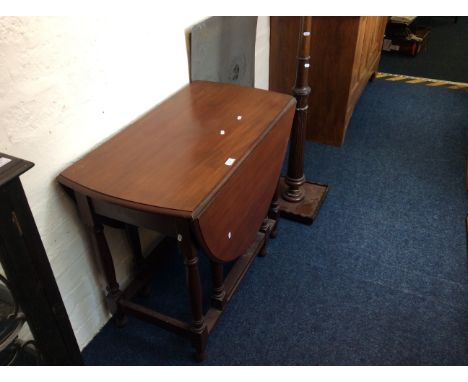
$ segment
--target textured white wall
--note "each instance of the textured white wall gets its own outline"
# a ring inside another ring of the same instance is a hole
[[[68,165],[152,107],[189,82],[185,30],[201,20],[200,16],[179,16],[171,18],[151,16],[151,18],[131,17],[120,18],[44,17],[0,17],[0,151],[32,161],[37,165],[22,177],[27,196],[80,347],[84,347],[108,320],[102,292],[104,285],[99,275],[98,267],[91,254],[87,237],[79,221],[74,207],[54,179]],[[268,88],[269,17],[259,17],[256,57],[256,87]],[[131,266],[128,246],[121,232],[105,228],[114,257],[119,282],[125,285]]]
[[[256,50],[255,48],[255,87],[263,89],[268,90],[269,86],[269,61],[270,39],[270,16],[259,16],[257,23]]]

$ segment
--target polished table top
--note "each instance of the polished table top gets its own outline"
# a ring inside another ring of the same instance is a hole
[[[197,81],[188,85],[69,167],[60,174],[58,181],[87,195],[145,211],[168,213],[194,218],[268,132],[274,124],[295,101],[291,96],[246,87],[201,81]]]

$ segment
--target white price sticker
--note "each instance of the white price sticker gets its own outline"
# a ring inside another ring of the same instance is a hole
[[[233,166],[232,165],[235,161],[235,159],[233,158],[228,158],[225,163],[225,165],[229,166]]]

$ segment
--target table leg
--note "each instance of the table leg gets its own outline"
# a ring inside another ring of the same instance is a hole
[[[212,306],[219,310],[223,310],[226,303],[226,295],[224,283],[224,268],[223,264],[212,261],[211,262],[212,282],[212,286],[213,292],[211,298],[211,302]]]
[[[263,221],[259,231],[264,233],[265,234],[264,239],[264,241],[261,249],[258,254],[259,257],[265,257],[267,254],[267,248],[268,240],[271,234],[272,228],[269,222],[268,215]]]
[[[118,326],[123,326],[126,322],[126,317],[120,310],[117,303],[118,299],[122,293],[116,278],[114,263],[107,242],[104,232],[104,227],[97,219],[91,207],[89,199],[85,196],[78,193],[75,193],[77,203],[80,215],[88,230],[95,255],[99,258],[106,280],[107,301],[109,309],[113,315]]]
[[[276,222],[275,223],[270,233],[270,237],[275,239],[277,235],[278,225],[280,215],[279,210],[280,210],[279,191],[279,183],[278,183],[268,212],[268,216],[269,218],[274,220]]]
[[[188,226],[184,226],[178,235],[178,242],[180,250],[184,258],[184,262],[186,269],[187,284],[188,288],[192,313],[192,321],[191,328],[193,344],[196,351],[196,360],[200,362],[204,360],[206,356],[205,350],[208,338],[208,331],[203,312],[202,293],[202,289],[198,265],[197,251],[194,245],[191,235],[190,230]]]
[[[125,231],[127,238],[127,240],[131,248],[133,254],[135,273],[138,274],[142,269],[144,258],[141,245],[138,227],[134,225],[130,224],[125,224]],[[150,295],[150,284],[147,284],[138,292],[140,296],[147,297]]]
[[[279,197],[279,183],[278,183],[271,203],[269,208],[268,213],[264,220],[260,229],[261,232],[265,233],[265,237],[263,246],[258,255],[259,257],[263,257],[267,255],[267,246],[269,238],[275,238],[277,235],[278,223],[280,214],[279,211],[280,206]]]
[[[129,245],[130,245],[134,258],[135,267],[136,267],[138,271],[144,259],[142,252],[140,240],[139,236],[138,227],[130,224],[125,224],[125,231]]]

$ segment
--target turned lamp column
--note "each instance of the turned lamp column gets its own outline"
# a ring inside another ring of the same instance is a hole
[[[304,171],[304,149],[307,120],[308,99],[311,89],[308,82],[310,51],[310,36],[312,16],[301,16],[300,31],[298,48],[296,81],[293,90],[293,94],[297,101],[295,114],[290,139],[290,148],[289,152],[287,176],[281,179],[280,184],[281,191],[280,200],[280,212],[282,216],[308,224],[312,223],[328,190],[328,186],[306,182]]]
[[[300,202],[304,197],[304,190],[302,186],[305,182],[304,169],[304,146],[307,120],[308,98],[311,90],[308,84],[309,63],[310,55],[310,45],[309,41],[310,37],[311,21],[311,17],[301,17],[301,22],[299,44],[299,48],[297,60],[297,65],[296,82],[292,92],[297,101],[296,108],[290,140],[290,146],[287,176],[285,180],[288,187],[283,191],[283,197],[290,202]]]

